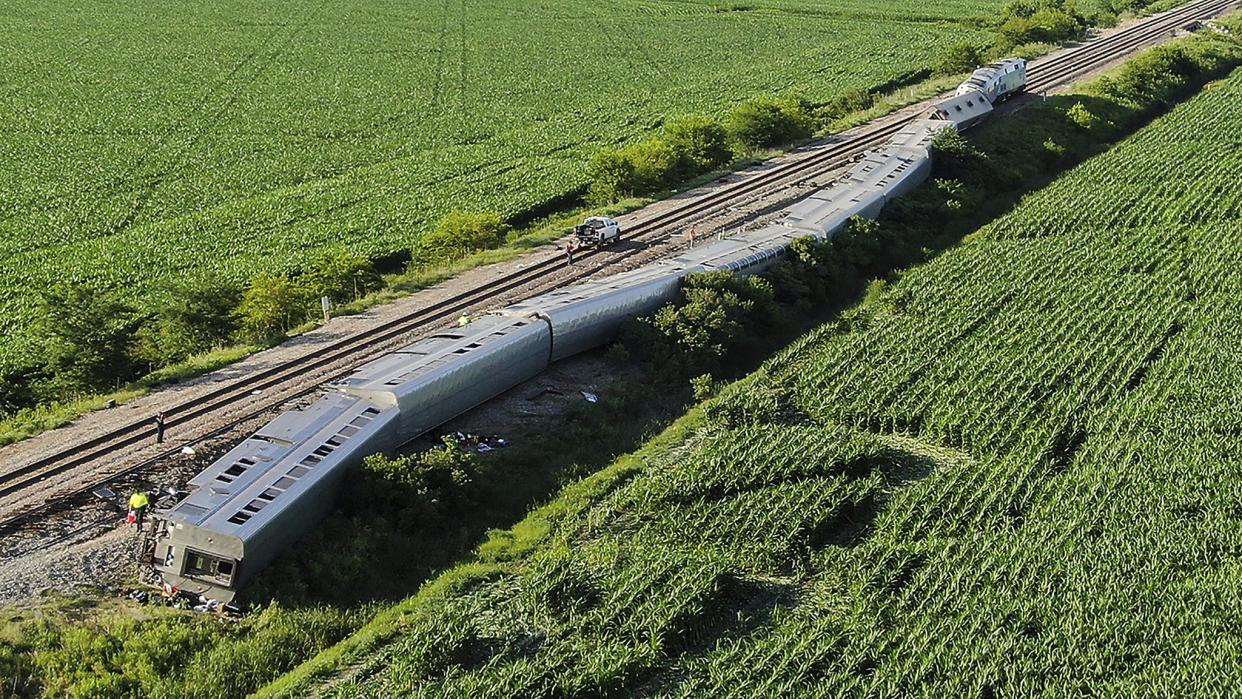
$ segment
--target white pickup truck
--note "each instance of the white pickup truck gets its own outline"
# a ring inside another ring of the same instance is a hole
[[[621,232],[621,226],[616,220],[607,217],[593,216],[585,219],[583,223],[574,228],[574,233],[581,245],[588,246],[596,245],[601,246],[614,243],[619,240]]]

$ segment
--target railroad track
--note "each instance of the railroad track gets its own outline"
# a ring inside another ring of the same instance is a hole
[[[573,274],[557,283],[544,283],[547,273],[564,265],[561,254],[552,254],[529,265],[423,309],[324,346],[302,356],[223,385],[166,410],[168,427],[188,426],[197,419],[238,408],[242,414],[228,416],[219,427],[138,462],[100,476],[99,482],[78,490],[54,494],[37,507],[12,514],[0,521],[0,535],[33,517],[69,503],[101,485],[131,477],[179,452],[182,447],[212,438],[275,407],[318,390],[324,381],[270,400],[255,397],[270,389],[294,383],[307,373],[326,368],[354,355],[360,358],[349,369],[333,372],[327,380],[346,374],[354,367],[387,350],[387,344],[437,325],[502,294],[529,286],[531,294],[576,281],[643,251],[646,246],[632,246],[622,249],[594,249],[583,252]],[[667,239],[694,220],[842,166],[867,149],[882,143],[920,115],[916,115],[856,131],[848,139],[823,145],[799,159],[630,224],[624,240],[649,244]],[[1240,0],[1200,0],[1150,18],[1127,29],[1029,65],[1028,92],[1037,93],[1064,84],[1194,20],[1208,18],[1238,5]],[[152,438],[155,430],[150,420],[138,420],[44,457],[0,473],[0,498],[37,489],[51,478],[97,462],[110,454]]]

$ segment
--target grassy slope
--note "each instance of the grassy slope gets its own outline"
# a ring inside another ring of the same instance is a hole
[[[308,251],[337,240],[368,253],[404,249],[426,224],[453,208],[514,213],[538,207],[585,183],[584,163],[597,147],[637,137],[670,115],[688,111],[719,112],[747,95],[792,92],[822,102],[849,88],[882,85],[928,64],[938,47],[963,36],[986,44],[984,32],[955,22],[997,8],[997,0],[894,1],[829,5],[793,0],[725,8],[712,2],[442,2],[314,4],[299,0],[219,5],[177,2],[157,6],[128,0],[95,9],[18,0],[0,20],[0,72],[8,99],[0,103],[0,294],[0,364],[26,351],[30,292],[58,278],[88,279],[141,296],[152,281],[201,269],[239,283],[259,270],[294,268]],[[856,61],[861,46],[870,59]]]
[[[536,513],[514,536],[534,530],[542,539],[513,551],[503,536],[483,548],[477,570],[460,569],[378,620],[367,631],[272,689],[299,695],[317,674],[347,665],[355,683],[332,685],[345,696],[411,691],[512,695],[597,693],[703,696],[801,694],[814,688],[909,695],[1075,692],[1086,687],[1124,695],[1196,693],[1238,684],[1236,620],[1242,612],[1236,498],[1238,433],[1230,412],[1239,399],[1237,294],[1242,292],[1242,206],[1236,136],[1242,124],[1242,74],[1236,74],[1116,148],[1072,171],[957,248],[911,273],[847,322],[823,327],[708,405],[664,441],[616,465],[627,478],[559,514]]]

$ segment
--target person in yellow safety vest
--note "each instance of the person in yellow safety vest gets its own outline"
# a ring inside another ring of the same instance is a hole
[[[471,318],[467,315],[463,314],[458,320],[458,326],[463,327],[469,324]]]
[[[137,491],[131,495],[129,500],[130,514],[137,528],[141,531],[146,509],[149,503],[149,499],[145,492]]]

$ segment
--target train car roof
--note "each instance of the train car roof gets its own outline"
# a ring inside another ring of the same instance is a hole
[[[393,411],[385,411],[366,400],[338,393],[329,393],[306,408],[284,413],[216,461],[189,482],[196,489],[179,504],[160,514],[167,519],[246,539],[286,508],[296,506],[298,497],[329,473],[335,460],[332,455],[352,441],[364,439],[392,417]]]
[[[511,317],[527,317],[534,314],[547,313],[593,298],[604,298],[617,294],[625,294],[638,287],[675,283],[687,274],[703,270],[698,266],[689,266],[673,261],[661,261],[643,267],[563,287],[510,305],[499,311],[500,315]]]
[[[949,123],[943,120],[929,119],[916,119],[904,125],[899,132],[891,138],[885,148],[930,149],[934,139],[939,132],[950,127]]]
[[[507,317],[489,314],[473,320],[463,326],[443,329],[430,336],[394,351],[362,366],[333,385],[347,392],[360,391],[390,391],[404,384],[433,373],[459,357],[476,351],[496,349],[532,324],[542,322],[528,317]]]
[[[740,232],[715,242],[685,252],[672,259],[676,263],[689,267],[700,266],[706,271],[726,269],[745,274],[764,266],[783,254],[789,244],[797,235],[785,227],[773,224],[757,230]]]

